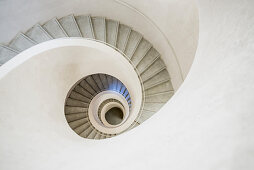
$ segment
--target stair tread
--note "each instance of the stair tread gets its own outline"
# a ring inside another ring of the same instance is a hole
[[[69,125],[72,129],[76,130],[75,129],[84,124],[88,121],[88,118],[84,118],[77,120],[69,123]]]
[[[139,62],[140,62],[147,53],[152,46],[148,41],[143,38],[139,44],[132,57],[131,60],[135,67],[136,66],[137,66]]]
[[[42,25],[37,24],[35,25],[30,29],[26,32],[26,35],[33,40],[38,43],[44,42],[52,39],[52,37],[40,26]]]
[[[74,99],[85,102],[86,103],[90,103],[91,99],[88,99],[90,98],[83,96],[85,95],[82,95],[79,93],[75,91],[72,91],[69,97],[73,99]],[[75,89],[76,91],[76,86]]]
[[[18,51],[15,50],[10,48],[11,47],[3,46],[5,45],[0,45],[0,65],[2,65],[14,57],[18,54]]]
[[[47,32],[51,37],[56,38],[68,37],[67,33],[64,30],[56,18],[54,18],[48,21],[44,24],[42,26]]]
[[[166,68],[166,67],[163,61],[159,58],[151,64],[148,68],[141,73],[141,79],[144,81],[148,79],[157,73],[161,70],[165,68]]]
[[[154,103],[150,102],[152,103],[146,103],[145,101],[144,106],[144,110],[156,112],[166,103]]]
[[[145,89],[145,94],[149,95],[162,92],[169,91],[174,91],[173,88],[172,84],[170,80],[166,80],[168,81],[164,81],[152,87]]]
[[[134,53],[140,42],[142,38],[142,35],[139,33],[133,30],[132,30],[129,37],[125,50],[125,54],[130,60],[132,57],[132,56]]]
[[[86,108],[82,107],[67,106],[65,106],[65,113],[68,114],[79,113],[83,112],[87,112],[88,110],[87,106]]]
[[[125,25],[121,24],[119,24],[118,32],[117,41],[116,47],[121,51],[124,52],[125,50],[126,45],[128,40],[129,35],[131,31],[131,28]]]
[[[79,15],[81,16],[75,16],[76,21],[79,27],[80,31],[82,34],[82,36],[86,38],[90,38],[94,39],[94,35],[92,26],[91,21],[91,17],[89,16]]]
[[[175,92],[172,91],[168,92],[159,93],[151,95],[146,95],[145,98],[145,102],[148,103],[154,103],[152,102],[157,103],[161,103],[166,102],[171,98],[174,93]]]
[[[68,114],[65,115],[67,122],[71,122],[81,119],[86,118],[88,116],[87,113],[83,112],[83,113]]]
[[[92,17],[91,19],[93,27],[95,38],[96,39],[101,41],[106,42],[106,27],[105,18],[101,17]]]
[[[88,103],[73,99],[69,98],[66,100],[66,104],[67,106],[82,107],[87,107],[90,105]]]
[[[65,31],[68,35],[70,37],[82,37],[82,35],[79,29],[75,19],[73,15],[70,15],[63,17],[58,20],[61,25]]]
[[[112,46],[116,47],[117,40],[117,36],[118,32],[119,22],[107,19],[106,22],[106,39],[107,43],[112,45]]]
[[[153,48],[150,48],[146,55],[142,58],[142,60],[138,63],[137,68],[139,72],[140,73],[142,73],[153,61],[154,63],[154,59],[155,61],[158,56],[159,58],[159,52],[158,54],[157,50],[152,47]]]
[[[18,51],[20,51],[20,52],[25,50],[35,45],[36,43],[28,37],[22,33],[20,33],[9,43],[9,47]]]
[[[78,134],[79,134],[86,130],[90,125],[90,123],[88,121],[87,119],[87,121],[82,124],[81,124],[73,130]]]
[[[166,69],[163,69],[163,70],[159,72],[155,75],[149,79],[148,79],[145,81],[143,81],[144,87],[146,89],[148,89],[146,88],[155,84],[164,80],[169,80],[170,78],[168,73]]]
[[[81,134],[80,132],[80,136],[85,137],[85,138],[90,134],[93,129],[90,125],[87,129],[85,129]]]

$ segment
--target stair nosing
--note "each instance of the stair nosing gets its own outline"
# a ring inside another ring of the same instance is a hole
[[[143,83],[147,82],[147,81],[158,74],[164,70],[166,70],[166,66],[163,67],[159,70],[155,72],[147,78],[144,80],[143,79]]]
[[[95,36],[94,29],[92,21],[92,17],[90,15],[86,16],[88,17],[88,19],[91,31],[92,35],[92,39],[96,39]]]
[[[128,31],[127,37],[124,43],[124,47],[122,51],[123,51],[123,54],[125,50],[128,42],[129,40],[130,35],[132,30],[131,28],[127,26],[129,30]]]
[[[15,53],[18,54],[21,52],[17,50],[5,45],[1,44],[0,45],[0,46]]]
[[[143,38],[140,34],[140,37],[134,48],[134,49],[131,54],[129,59],[131,60],[134,54],[138,47],[140,43]]]
[[[149,89],[154,87],[163,83],[167,83],[166,82],[171,80],[171,78],[167,79],[161,81],[149,86],[143,90],[145,90],[145,91]],[[144,84],[144,83],[143,82],[143,84]]]
[[[70,15],[79,33],[80,37],[83,37],[79,27],[75,18],[75,16],[76,15],[72,14]]]
[[[136,69],[137,67],[141,62],[143,59],[147,54],[153,47],[151,43],[149,46],[149,48],[147,48],[147,49],[143,55],[140,59],[135,66]],[[133,56],[135,54],[134,52]]]
[[[42,30],[46,35],[49,39],[54,39],[42,26],[38,23],[33,26],[36,26]]]
[[[147,69],[149,69],[159,58],[160,60],[160,54],[158,54],[152,61],[152,62],[148,64],[145,68],[140,74],[141,76],[145,71],[146,73]]]
[[[62,26],[59,22],[57,18],[57,17],[52,18],[54,19],[59,27],[65,35],[66,37],[70,37],[69,36],[66,32]]]

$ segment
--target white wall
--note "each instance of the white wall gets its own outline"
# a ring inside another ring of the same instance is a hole
[[[1,136],[0,147],[0,169],[88,169],[92,170],[105,169],[127,169],[151,169],[204,170],[252,170],[254,166],[254,138],[253,134],[254,126],[254,105],[254,74],[253,67],[254,63],[253,52],[254,32],[253,28],[254,20],[253,0],[199,0],[200,18],[200,36],[198,50],[191,70],[182,86],[168,103],[156,114],[140,126],[129,132],[111,139],[99,141],[84,140],[73,133],[62,120],[57,119],[56,114],[40,114],[36,111],[37,117],[33,114],[24,115],[12,114],[6,117],[0,116],[0,132]],[[5,92],[6,108],[11,112],[14,108],[29,109],[36,106],[26,105],[18,105],[19,96],[14,97],[7,94],[24,87],[17,83],[15,88]],[[14,79],[11,83],[22,82],[22,75],[18,80]],[[13,124],[11,120],[21,119],[18,124]],[[39,107],[51,110],[46,104]],[[36,126],[32,125],[32,120],[38,122]],[[40,65],[36,66],[40,69]],[[3,94],[3,89],[0,93]]]

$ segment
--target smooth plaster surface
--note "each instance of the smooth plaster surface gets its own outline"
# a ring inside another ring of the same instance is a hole
[[[9,114],[0,117],[1,150],[0,161],[1,169],[55,169],[86,169],[94,170],[103,169],[118,170],[137,169],[166,170],[170,169],[179,170],[254,170],[254,138],[253,134],[254,128],[254,105],[254,73],[253,69],[254,61],[254,32],[253,28],[254,20],[253,0],[199,0],[200,20],[200,34],[198,50],[191,70],[184,83],[171,100],[156,114],[140,126],[129,132],[108,140],[96,141],[81,139],[63,125],[63,120],[56,119],[55,114],[29,114],[25,115]],[[9,113],[17,108],[29,110],[33,108],[47,108],[47,105],[33,106],[31,101],[24,105],[19,105],[17,101],[27,99],[37,94],[31,94],[25,97],[17,95],[16,98],[7,94],[21,88],[25,91],[31,90],[16,83],[15,88],[6,92],[4,100],[6,104],[1,103],[1,109],[8,109]],[[22,82],[24,76],[20,77],[12,83]],[[46,90],[43,95],[49,95]],[[22,83],[29,85],[29,81]],[[36,65],[39,70],[41,67]],[[17,118],[21,119],[16,122]]]

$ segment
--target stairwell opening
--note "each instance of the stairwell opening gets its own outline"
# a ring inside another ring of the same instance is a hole
[[[120,124],[123,120],[124,116],[123,112],[120,108],[116,107],[114,107],[110,109],[106,112],[105,117],[106,121],[110,124],[112,125],[116,125]]]

